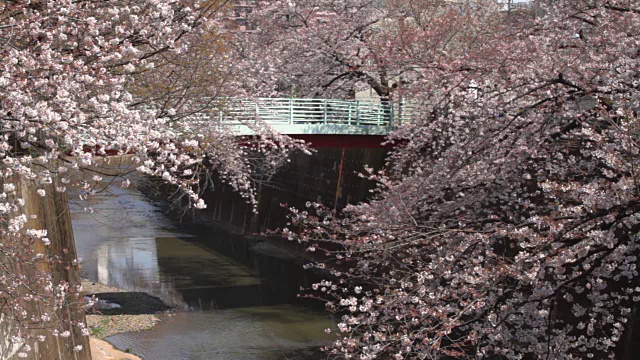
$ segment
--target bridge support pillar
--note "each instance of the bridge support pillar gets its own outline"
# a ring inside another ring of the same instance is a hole
[[[334,205],[334,211],[336,210],[338,205],[338,201],[341,196],[343,172],[344,166],[345,151],[345,147],[342,147],[341,152],[341,156],[338,171],[338,176],[336,184],[336,189]]]

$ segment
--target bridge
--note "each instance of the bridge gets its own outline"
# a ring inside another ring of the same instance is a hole
[[[411,121],[414,108],[408,104],[376,101],[299,98],[259,98],[257,99],[234,99],[222,104],[218,116],[221,123],[234,125],[237,135],[250,135],[254,134],[250,124],[255,121],[263,121],[277,131],[283,134],[295,136],[300,135],[373,135],[382,136],[386,135],[395,128]]]

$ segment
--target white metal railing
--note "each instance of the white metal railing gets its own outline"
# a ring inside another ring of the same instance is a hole
[[[414,111],[413,107],[407,104],[403,104],[384,102],[348,100],[301,98],[259,98],[257,99],[226,99],[220,106],[219,117],[223,122],[240,123],[259,119],[271,124],[321,124],[344,125],[368,125],[388,127],[396,127],[409,122]]]

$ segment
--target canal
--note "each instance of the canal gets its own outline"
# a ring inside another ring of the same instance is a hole
[[[236,359],[306,359],[323,357],[318,348],[332,340],[323,330],[334,327],[332,319],[318,304],[306,303],[296,297],[299,287],[311,285],[300,263],[285,251],[259,251],[265,247],[252,245],[241,237],[210,229],[198,230],[180,226],[168,217],[160,204],[155,203],[134,188],[121,189],[113,186],[109,191],[94,196],[89,201],[71,205],[73,225],[77,251],[85,276],[90,280],[133,291],[140,291],[156,296],[177,309],[174,315],[161,315],[162,321],[151,330],[135,333],[118,334],[105,339],[121,350],[128,349],[145,359],[159,360]],[[93,212],[83,209],[88,205]]]

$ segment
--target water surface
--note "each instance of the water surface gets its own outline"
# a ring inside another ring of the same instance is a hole
[[[81,260],[84,272],[89,279],[122,288],[150,293],[177,307],[179,311],[173,315],[163,315],[163,321],[153,329],[145,332],[115,335],[106,339],[122,350],[129,348],[133,353],[151,360],[176,359],[312,359],[322,357],[316,349],[332,339],[323,330],[334,326],[330,316],[319,310],[296,301],[295,294],[300,285],[306,285],[306,277],[299,264],[287,259],[255,254],[232,237],[221,232],[211,231],[204,233],[181,230],[167,217],[161,207],[151,201],[137,190],[116,188],[90,199],[88,204],[72,205],[72,218],[78,256]],[[93,207],[93,213],[83,210],[88,206]]]

